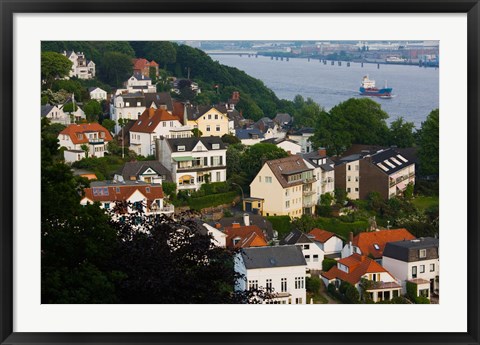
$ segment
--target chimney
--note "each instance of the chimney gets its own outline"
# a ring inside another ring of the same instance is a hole
[[[232,228],[240,228],[240,224],[238,222],[234,222],[233,224],[232,222]]]
[[[326,156],[326,149],[323,147],[322,147],[318,149],[318,155],[322,157],[325,156]]]
[[[245,226],[249,226],[250,224],[249,214],[248,213],[244,213],[243,216],[244,224]]]
[[[215,227],[216,229],[220,229],[222,227],[220,223],[215,223]]]

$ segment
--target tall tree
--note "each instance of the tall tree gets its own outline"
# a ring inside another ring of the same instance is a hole
[[[287,152],[273,144],[267,143],[258,143],[247,148],[241,159],[242,167],[245,172],[247,176],[247,179],[250,183],[258,173],[266,161],[271,160],[287,157],[288,156]]]
[[[104,54],[102,60],[103,62],[101,67],[98,72],[99,78],[108,84],[114,86],[121,86],[123,82],[129,78],[132,74],[133,70],[133,64],[132,60],[130,56],[125,54],[116,52],[109,51]]]
[[[175,44],[171,42],[165,41],[150,41],[145,43],[144,48],[145,59],[146,58],[150,60],[154,60],[160,65],[164,67],[168,64],[172,64],[176,62],[176,57],[177,53]]]
[[[72,62],[65,56],[59,53],[48,51],[50,52],[41,52],[41,75],[42,79],[46,81],[47,86],[51,87],[53,81],[57,78],[67,77],[72,66]]]
[[[418,153],[420,164],[420,171],[422,175],[439,175],[439,109],[434,110],[428,115],[426,120],[422,124],[418,134],[418,139],[419,149]]]
[[[393,121],[390,125],[390,131],[388,139],[389,145],[394,145],[401,148],[412,147],[415,143],[414,131],[413,133],[415,127],[413,122],[405,122],[402,116]]]
[[[98,122],[99,118],[103,113],[103,110],[101,105],[98,101],[94,100],[90,100],[84,105],[83,109],[85,113],[88,122]]]

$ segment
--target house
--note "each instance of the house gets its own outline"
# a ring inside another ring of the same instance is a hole
[[[239,128],[235,129],[235,136],[239,139],[240,139],[242,144],[248,146],[254,145],[261,142],[261,141],[265,139],[263,134],[259,129],[255,128],[250,128],[244,129]]]
[[[333,197],[335,189],[335,176],[334,161],[328,157],[324,148],[321,148],[317,150],[307,153],[301,155],[305,162],[307,166],[314,169],[314,176],[316,177],[316,181],[313,188],[316,192],[316,199],[318,203],[321,201],[321,197],[329,192]]]
[[[133,93],[137,92],[150,93],[156,93],[156,85],[152,85],[152,79],[140,73],[134,72],[134,74],[125,82],[125,86],[128,91],[129,92]]]
[[[290,129],[293,123],[293,118],[290,114],[286,113],[277,113],[273,121],[277,124],[283,129]]]
[[[128,162],[114,174],[114,181],[120,182],[127,181],[141,181],[146,183],[155,184],[161,184],[165,181],[170,182],[172,181],[171,174],[160,162],[153,160],[148,161],[140,161]]]
[[[311,141],[310,141],[314,134],[314,129],[312,128],[302,128],[287,135],[288,138],[300,144],[302,149],[301,148],[301,153],[308,153],[313,151],[314,149]]]
[[[337,261],[337,265],[332,267],[329,271],[321,273],[321,278],[325,285],[334,284],[338,289],[342,282],[346,282],[356,287],[362,297],[363,292],[367,293],[373,302],[377,302],[385,300],[391,300],[392,298],[401,296],[401,286],[396,278],[387,270],[374,260],[364,255],[355,253],[350,256]],[[362,279],[369,281],[368,287],[362,285]]]
[[[295,218],[300,217],[304,214],[310,215],[315,213],[315,208],[317,203],[315,199],[315,192],[313,189],[313,184],[316,180],[313,174],[313,169],[309,168],[301,157],[297,156],[290,156],[285,158],[267,161],[263,165],[261,169],[250,185],[250,196],[254,198],[260,198],[264,200],[262,215],[287,215]]]
[[[438,294],[439,286],[439,240],[435,238],[428,237],[424,238],[414,239],[387,243],[384,250],[383,255],[382,265],[399,279],[402,281],[403,294],[407,292],[407,287],[408,282],[416,286],[417,296],[421,296],[430,298],[433,293]]]
[[[215,226],[224,227],[224,228],[230,226],[235,223],[242,224],[246,226],[254,225],[261,229],[267,241],[275,240],[278,236],[278,232],[273,229],[272,223],[262,216],[257,214],[244,213],[244,214],[240,216],[228,217],[224,217],[220,219],[216,222]]]
[[[109,131],[98,123],[90,123],[88,124],[71,124],[59,133],[58,138],[60,147],[65,147],[64,157],[66,162],[71,162],[79,160],[86,156],[93,157],[103,157],[105,152],[107,151],[107,144],[113,139]]]
[[[283,246],[274,246],[245,248],[235,255],[235,272],[241,276],[236,280],[235,287],[235,291],[243,291],[251,289],[263,288],[273,293],[275,297],[272,301],[266,301],[266,303],[293,304],[306,304],[306,289],[305,285],[306,269],[307,265],[301,249],[297,246],[293,245],[287,245]]]
[[[87,60],[83,52],[67,51],[63,51],[63,55],[67,57],[72,63],[71,69],[69,73],[69,77],[76,77],[80,79],[91,79],[95,77],[95,64],[93,61]]]
[[[354,238],[351,232],[349,242],[345,245],[342,251],[342,258],[348,257],[354,253],[371,257],[381,263],[385,246],[388,242],[392,242],[416,239],[407,229],[401,228],[399,229],[379,230],[375,231],[363,232],[358,233]]]
[[[225,248],[226,246],[227,234],[226,234],[219,229],[216,228],[198,219],[194,219],[199,225],[199,230],[202,234],[206,235],[207,234],[211,236],[212,238],[212,242],[215,246]]]
[[[99,101],[106,100],[107,100],[107,92],[104,90],[98,87],[89,87],[88,90],[90,95],[90,99],[94,99]]]
[[[264,139],[269,139],[273,138],[280,139],[285,138],[286,134],[287,133],[283,131],[280,126],[271,119],[267,117],[263,117],[255,123],[254,123],[253,127],[259,129],[264,135]]]
[[[353,200],[360,199],[366,199],[370,193],[375,192],[379,193],[383,199],[389,199],[403,193],[409,184],[415,184],[415,163],[410,161],[399,153],[396,149],[391,148],[384,150],[380,150],[373,153],[368,151],[343,157],[341,157],[335,166],[335,188],[344,189],[347,193],[347,197]]]
[[[243,226],[238,223],[233,223],[232,225],[224,228],[224,232],[227,236],[226,241],[226,247],[232,249],[237,248],[260,247],[268,245],[265,235],[259,227],[255,225],[243,225]]]
[[[46,104],[41,106],[41,117],[44,118],[44,117],[49,119],[51,124],[52,123],[57,123],[65,125],[69,125],[71,122],[70,116],[64,113],[62,109],[55,105]]]
[[[280,240],[280,245],[294,245],[299,246],[302,250],[305,260],[307,264],[307,268],[311,270],[316,270],[318,271],[322,270],[322,262],[324,259],[324,252],[319,246],[315,244],[313,239],[309,235],[302,232],[298,230],[292,230],[281,242]]]
[[[116,210],[118,214],[127,213],[132,213],[141,210],[145,211],[145,215],[163,214],[172,215],[174,212],[174,205],[164,205],[164,196],[162,186],[158,185],[153,185],[138,181],[125,181],[122,183],[116,183],[113,181],[97,181],[91,183],[89,188],[84,189],[84,196],[80,202],[83,205],[99,202],[102,209],[108,210],[114,210],[116,205],[120,207]],[[129,203],[128,207],[123,207],[123,203]]]
[[[333,233],[322,229],[314,228],[309,233],[310,238],[312,238],[316,245],[323,251],[326,258],[335,258],[335,259],[340,257],[343,246],[343,241],[337,236]]]
[[[150,68],[154,68],[155,70],[155,76],[159,76],[159,65],[154,61],[148,61],[147,59],[141,58],[136,58],[134,59],[133,60],[133,69],[134,73],[143,75],[144,76],[150,78],[155,77],[150,75]]]
[[[274,137],[272,138],[263,140],[261,143],[270,143],[282,149],[288,153],[292,155],[297,154],[301,152],[301,145],[296,142],[292,140],[284,138],[278,138]]]
[[[172,174],[172,179],[176,183],[179,190],[189,190],[193,189],[198,190],[203,183],[208,182],[226,182],[226,148],[220,137],[216,136],[208,137],[172,138],[159,137],[156,141],[157,153],[156,157]]]
[[[188,117],[188,124],[194,128],[198,128],[201,132],[203,136],[222,136],[230,133],[229,125],[229,121],[227,110],[224,105],[217,105],[212,107],[210,106],[199,106],[194,110],[196,111],[186,114],[191,116]]]
[[[130,150],[134,151],[137,154],[145,156],[154,155],[155,151],[156,139],[162,136],[166,138],[187,138],[193,135],[191,126],[182,126],[178,118],[162,108],[159,109],[151,108],[146,109],[130,129]]]

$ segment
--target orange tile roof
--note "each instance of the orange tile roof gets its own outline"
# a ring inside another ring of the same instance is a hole
[[[186,125],[187,124],[183,123],[184,113],[184,104],[181,102],[177,101],[173,101],[173,110],[172,114],[178,118],[180,122],[184,125]]]
[[[131,128],[130,131],[131,132],[153,133],[161,121],[174,121],[174,120],[178,121],[179,119],[168,112],[167,110],[163,109],[147,108],[138,119]]]
[[[378,231],[366,232],[362,232],[356,235],[353,239],[352,244],[360,249],[363,255],[372,255],[375,259],[382,258],[384,249],[387,242],[393,242],[405,240],[411,240],[416,238],[407,230],[403,228],[399,229],[383,230]],[[375,245],[378,245],[379,250],[375,248]]]
[[[63,135],[68,135],[74,144],[84,144],[89,142],[89,138],[83,133],[90,132],[95,132],[104,133],[104,138],[98,138],[100,139],[104,139],[105,142],[111,141],[113,138],[109,131],[98,123],[86,123],[84,124],[72,124],[67,127],[58,134]]]
[[[355,253],[350,256],[346,258],[340,260],[337,262],[349,267],[349,273],[344,272],[338,268],[338,265],[333,267],[327,272],[323,272],[321,275],[329,280],[335,279],[339,279],[347,282],[354,285],[360,282],[362,276],[369,273],[380,273],[385,272],[391,275],[387,270],[375,261],[364,255],[360,255]]]
[[[256,247],[267,246],[267,242],[264,235],[262,231],[257,225],[244,226],[233,225],[225,228],[225,232],[227,236],[226,241],[226,246],[229,248],[239,248]],[[240,240],[235,246],[233,240],[240,237]]]
[[[334,233],[321,229],[315,228],[308,233],[313,236],[314,236],[314,240],[319,242],[324,243],[328,241],[331,237],[336,236]]]
[[[156,67],[159,65],[154,61],[153,60],[150,62],[143,58],[139,58],[137,59],[133,59],[133,63],[134,65],[133,69],[136,70],[142,70],[147,67]]]
[[[101,186],[97,186],[84,189],[85,197],[94,202],[98,201],[100,202],[104,202],[127,201],[130,196],[137,190],[144,195],[148,202],[150,202],[156,199],[160,199],[164,197],[163,190],[161,186],[144,185],[130,185],[114,184],[116,185]],[[101,190],[101,192],[94,196],[94,189]],[[147,192],[147,188],[149,188],[150,192]],[[105,193],[105,189],[109,191]]]

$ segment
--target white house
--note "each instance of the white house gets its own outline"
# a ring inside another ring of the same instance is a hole
[[[307,268],[311,270],[315,270],[319,271],[322,270],[322,262],[324,259],[324,252],[319,246],[315,244],[312,238],[306,234],[298,230],[293,230],[279,243],[282,245],[296,245],[300,247],[304,256],[305,260],[307,264]]]
[[[162,214],[166,214],[170,215],[174,213],[174,205],[164,205],[164,197],[163,190],[161,185],[153,185],[137,181],[126,181],[122,183],[116,183],[112,181],[95,181],[90,184],[91,188],[84,188],[84,197],[80,200],[81,205],[91,204],[99,201],[101,209],[109,210],[113,210],[117,203],[129,203],[129,205],[118,210],[118,214],[127,213],[132,213],[139,210],[143,210],[145,215]]]
[[[226,248],[226,242],[227,234],[226,234],[220,230],[206,223],[202,222],[202,226],[206,229],[206,233],[207,233],[213,237],[212,241],[215,246]]]
[[[287,245],[283,246],[276,246],[245,248],[235,255],[235,272],[239,273],[242,277],[237,279],[235,286],[235,291],[244,291],[248,289],[252,289],[263,288],[273,293],[275,297],[272,301],[266,301],[266,303],[293,304],[306,304],[306,289],[305,285],[306,269],[307,265],[301,249],[297,246],[293,245]]]
[[[193,189],[198,190],[203,183],[208,182],[226,182],[226,148],[220,137],[214,136],[210,137],[172,138],[168,139],[163,137],[156,139],[157,155],[158,160],[171,172],[173,181],[176,182],[179,190],[186,189]]]
[[[331,282],[338,288],[342,282],[346,282],[356,287],[362,297],[362,288],[361,284],[363,278],[371,282],[371,286],[366,291],[369,295],[371,300],[375,302],[386,300],[390,300],[401,295],[401,286],[395,277],[383,267],[374,260],[366,256],[358,254],[354,254],[350,256],[337,261],[337,265],[332,267],[329,271],[321,273],[321,278],[327,288]]]
[[[383,255],[382,265],[399,279],[402,281],[402,288],[404,293],[406,293],[406,285],[409,281],[420,287],[417,290],[418,295],[430,298],[432,292],[438,294],[439,284],[439,240],[431,237],[387,243]]]
[[[172,182],[171,174],[160,162],[153,160],[148,161],[139,161],[129,162],[125,163],[123,167],[116,172],[114,176],[114,180],[121,183],[125,181],[141,181],[146,183],[155,184],[161,184],[166,181],[167,182]]]
[[[261,141],[261,143],[269,143],[273,144],[282,149],[290,154],[294,155],[300,153],[301,153],[301,145],[296,142],[292,140],[284,138],[279,139],[277,138],[272,138]]]
[[[314,149],[311,141],[310,141],[314,134],[314,129],[312,128],[303,128],[299,130],[290,134],[288,134],[288,138],[297,142],[301,145],[301,153],[309,153],[313,151]]]
[[[326,155],[326,151],[323,147],[321,149],[304,154],[302,156],[307,166],[314,169],[314,176],[316,177],[316,181],[313,187],[316,192],[316,198],[318,204],[321,200],[322,196],[328,193],[334,196],[335,184],[335,177],[334,162]]]
[[[80,79],[91,79],[95,77],[95,64],[93,61],[87,60],[84,53],[82,52],[68,51],[64,51],[63,54],[72,62],[72,66],[68,76],[72,77],[76,77]]]
[[[41,106],[41,117],[44,117],[49,119],[51,123],[59,123],[64,125],[68,125],[71,123],[71,119],[69,115],[65,114],[62,109],[55,105],[46,104],[46,105]]]
[[[81,155],[81,151],[83,151],[86,146],[88,149],[88,157],[103,157],[105,152],[107,152],[107,144],[113,139],[109,131],[98,123],[91,123],[87,124],[71,124],[59,133],[58,138],[60,147],[65,147],[66,149],[64,156],[66,162],[78,161],[87,155]]]
[[[236,128],[238,129],[235,129],[235,136],[239,139],[240,139],[242,144],[248,146],[254,145],[263,141],[264,140],[264,136],[262,132],[258,129],[256,128],[248,128],[244,129],[240,128]]]
[[[325,257],[334,258],[339,258],[343,247],[343,241],[333,233],[322,229],[315,228],[310,231],[309,235],[320,248],[324,253]]]
[[[147,156],[155,154],[156,139],[161,137],[170,138],[187,138],[193,135],[191,126],[183,126],[177,117],[168,112],[167,110],[163,109],[147,108],[130,129],[130,150],[131,150],[140,155]]]
[[[106,100],[107,98],[107,92],[104,90],[98,87],[91,87],[87,90],[89,90],[90,98],[93,99],[100,101],[102,100]]]
[[[137,92],[152,93],[156,93],[156,85],[152,85],[152,80],[144,75],[140,73],[134,73],[125,83],[126,89],[127,87],[128,92],[134,93]]]

